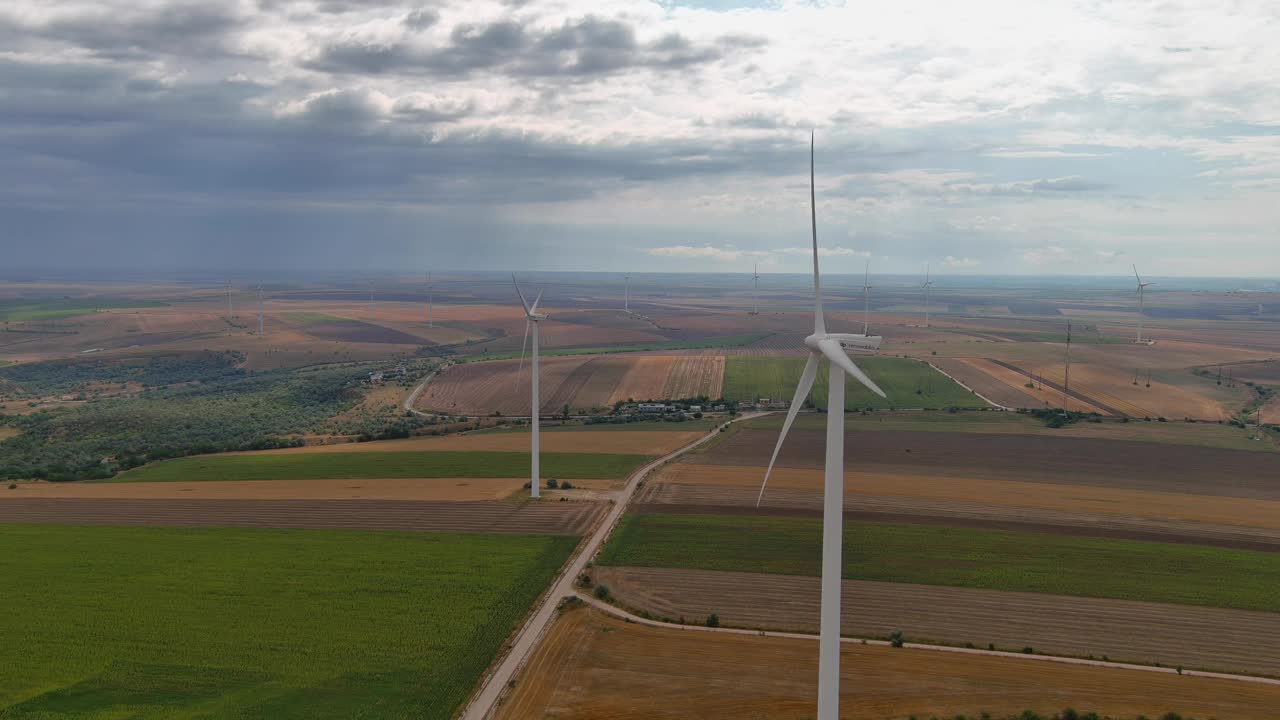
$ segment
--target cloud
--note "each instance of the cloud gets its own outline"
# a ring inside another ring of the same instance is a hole
[[[820,246],[818,250],[819,257],[871,257],[871,252],[840,246],[834,246],[826,247]],[[812,257],[812,247],[788,247],[774,250],[773,252],[785,255],[796,255],[808,257]]]
[[[980,265],[980,261],[966,257],[957,257],[949,255],[944,258],[943,263],[944,267],[951,268],[965,268],[974,267]]]
[[[759,251],[745,251],[727,247],[697,246],[678,245],[671,246],[648,248],[644,252],[652,257],[686,259],[702,259],[727,262],[733,262],[748,258],[767,259],[770,254]]]

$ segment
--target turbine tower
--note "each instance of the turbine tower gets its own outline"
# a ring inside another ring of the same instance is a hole
[[[929,303],[930,289],[933,283],[930,278],[930,266],[928,262],[926,265],[926,277],[922,287],[924,293],[925,313],[925,327],[929,328]]]
[[[258,315],[259,325],[259,336],[264,336],[264,302],[261,282],[258,287],[259,311]]]
[[[432,316],[433,308],[433,287],[431,274],[429,271],[428,276],[428,297],[427,320],[427,324],[429,328],[434,328]]]
[[[1154,283],[1143,283],[1136,269],[1136,264],[1133,269],[1137,283],[1137,291],[1139,302],[1139,314],[1137,336],[1135,343],[1140,345],[1144,342],[1142,336],[1144,312],[1144,288]]]
[[[753,269],[753,293],[752,297],[753,301],[753,309],[749,314],[754,315],[759,315],[758,302],[758,282],[760,278],[758,271],[758,264],[756,264]]]
[[[629,306],[629,287],[630,273],[624,275],[624,310],[627,315],[631,314]]]
[[[870,260],[867,259],[864,274],[864,330],[863,335],[867,335],[869,324],[869,294],[872,287],[869,283],[869,268]]]
[[[539,479],[540,441],[539,429],[540,413],[539,386],[539,321],[548,317],[536,311],[541,297],[541,291],[530,306],[518,285],[513,274],[512,279],[523,306],[526,318],[525,335],[525,343],[528,339],[530,327],[532,325],[531,382],[531,495],[535,499],[540,497]],[[522,370],[525,346],[522,341],[522,352],[517,378],[517,384]]]
[[[839,720],[840,614],[843,505],[845,372],[881,397],[886,395],[846,354],[847,348],[871,353],[879,348],[882,338],[863,335],[827,333],[821,298],[816,226],[816,204],[814,186],[814,142],[811,134],[811,165],[810,190],[814,277],[814,332],[803,340],[809,351],[807,360],[763,482],[757,502],[759,507],[770,474],[788,432],[800,408],[812,389],[821,357],[830,360],[827,418],[824,494],[818,695],[818,720]]]

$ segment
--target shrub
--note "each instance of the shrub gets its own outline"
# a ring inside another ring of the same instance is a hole
[[[718,616],[714,612],[707,617],[706,622],[706,627],[720,627],[720,622]]]
[[[560,484],[560,489],[565,490],[573,489],[575,486],[571,482],[567,481],[562,481]]]
[[[889,641],[892,647],[899,648],[903,647],[905,641],[903,631],[899,630],[894,630],[889,635]]]
[[[546,487],[549,489],[558,489],[560,483],[554,478],[549,478],[546,482]]]

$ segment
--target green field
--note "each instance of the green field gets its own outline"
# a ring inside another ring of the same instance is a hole
[[[865,357],[854,360],[889,395],[887,400],[876,396],[851,377],[846,380],[846,405],[847,409],[868,408],[908,408],[985,407],[986,403],[925,363],[905,358]],[[730,356],[726,360],[723,396],[728,401],[751,402],[760,397],[791,400],[806,361],[804,357],[746,357]],[[828,374],[825,359],[820,365],[812,397],[819,409],[826,406]]]
[[[0,716],[7,720],[201,718],[449,718],[469,693],[512,629],[565,560],[577,540],[570,537],[527,537],[394,532],[198,529],[0,525],[0,542],[9,550],[0,557],[0,664]]]
[[[844,578],[1199,605],[1280,612],[1280,554],[1174,544],[1067,536],[1050,534],[859,522],[845,525]],[[814,576],[821,574],[821,521],[816,519],[647,514],[626,516],[598,561],[601,565],[664,567]]]
[[[530,475],[530,456],[527,452],[445,451],[392,451],[382,452],[251,454],[196,456],[164,461],[125,471],[106,482],[208,481],[215,480],[270,480],[348,478],[491,478],[524,477]],[[622,478],[651,458],[643,455],[544,452],[541,456],[541,475],[562,479],[605,479]]]
[[[702,349],[745,346],[765,338],[769,334],[745,334],[743,335],[720,336],[694,340],[653,342],[634,345],[623,345],[577,348],[541,348],[539,352],[541,357],[554,356],[586,355],[686,349]],[[509,352],[476,354],[465,357],[460,361],[471,362],[520,358],[521,352]]]
[[[543,423],[540,427],[540,432],[609,432],[613,431],[636,432],[681,432],[708,431],[725,421],[725,417],[708,418],[678,422],[656,421],[643,421],[616,423],[602,423],[584,424],[573,421],[563,425]],[[513,427],[498,427],[469,432],[468,435],[487,434],[529,433],[528,425]]]
[[[0,322],[50,321],[92,313],[102,309],[155,307],[166,306],[163,302],[123,298],[108,299],[78,298],[62,298],[60,299],[34,300],[13,299],[0,301]]]

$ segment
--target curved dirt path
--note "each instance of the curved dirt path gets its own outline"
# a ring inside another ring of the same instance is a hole
[[[902,647],[944,652],[1012,658],[1038,661],[1142,671],[1169,674],[1179,674],[1175,668],[1061,656],[1022,653],[906,642]],[[694,625],[683,625],[648,619],[634,615],[589,595],[575,591],[570,593],[597,609],[631,623],[663,628],[699,632],[723,633],[764,637],[815,640],[819,639],[816,634],[755,630]],[[1233,680],[1280,687],[1280,679],[1238,674],[1183,669],[1181,675]],[[849,637],[841,637],[843,643],[889,646],[890,641]]]
[[[547,591],[543,593],[534,609],[509,645],[509,651],[493,671],[482,679],[479,691],[474,694],[459,716],[463,720],[484,720],[493,712],[515,674],[522,668],[532,651],[552,624],[558,604],[564,596],[576,594],[575,581],[585,568],[586,563],[596,554],[620,519],[637,487],[653,470],[716,437],[721,429],[735,422],[761,417],[770,413],[752,413],[742,415],[718,426],[696,441],[651,462],[632,473],[605,518],[578,549]]]

